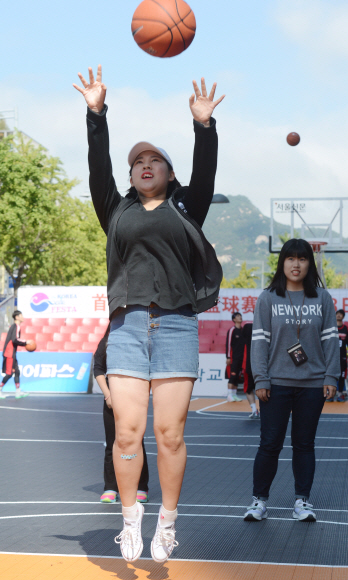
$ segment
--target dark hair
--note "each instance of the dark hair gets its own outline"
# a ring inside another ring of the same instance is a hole
[[[239,312],[234,312],[232,315],[232,322],[238,315],[241,316],[243,315]]]
[[[22,312],[18,310],[15,310],[12,315],[13,319],[15,319],[18,315],[22,314]]]
[[[344,319],[345,315],[345,311],[342,309],[340,309],[336,311],[336,314],[341,313]]]
[[[309,267],[308,272],[303,281],[304,292],[306,297],[317,297],[316,287],[323,287],[323,284],[318,273],[312,248],[306,240],[293,238],[287,241],[281,249],[278,261],[277,269],[270,284],[267,288],[271,291],[275,290],[277,295],[280,296],[285,297],[286,285],[286,277],[284,273],[284,263],[286,258],[291,257],[304,258],[309,260]]]
[[[181,187],[181,185],[175,176],[174,181],[170,181],[169,180],[166,195],[166,199],[170,198],[175,190]],[[128,190],[127,194],[131,197],[137,197],[138,193],[135,187],[131,186]],[[169,171],[173,171],[173,170],[172,166],[168,163],[168,161],[164,159],[166,161]],[[132,171],[134,164],[133,164],[130,169],[129,174],[131,178]]]

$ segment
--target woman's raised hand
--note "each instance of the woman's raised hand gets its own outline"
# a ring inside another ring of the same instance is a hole
[[[191,111],[193,116],[196,121],[201,123],[208,127],[210,124],[210,118],[216,106],[224,99],[225,95],[222,96],[214,102],[213,98],[214,99],[217,83],[214,83],[209,96],[207,95],[207,91],[204,77],[201,80],[201,92],[198,86],[196,81],[193,81],[193,85],[195,93],[191,95],[189,102]]]
[[[103,109],[107,87],[102,82],[102,66],[98,64],[97,75],[96,81],[91,67],[88,68],[89,72],[89,85],[84,78],[81,73],[77,73],[83,85],[83,90],[79,85],[73,84],[74,88],[78,90],[85,98],[87,104],[90,109],[95,112],[100,113]]]

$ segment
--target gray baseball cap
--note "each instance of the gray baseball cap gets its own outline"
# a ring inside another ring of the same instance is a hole
[[[173,164],[167,152],[163,149],[155,146],[148,142],[140,142],[133,146],[128,156],[128,162],[131,168],[138,155],[143,152],[149,150],[155,152],[167,161],[173,170]]]

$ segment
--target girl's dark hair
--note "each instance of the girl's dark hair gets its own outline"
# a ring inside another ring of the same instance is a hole
[[[179,181],[178,181],[175,176],[174,180],[169,182],[168,184],[166,196],[167,199],[170,198],[175,190],[181,187],[181,185]],[[138,193],[135,187],[131,186],[128,190],[127,194],[131,197],[137,197]],[[165,160],[169,169],[169,171],[173,171],[173,169],[171,165]],[[133,166],[133,164],[129,172],[130,177],[131,177]]]
[[[287,241],[281,249],[278,261],[277,269],[270,284],[267,288],[271,291],[275,291],[278,296],[285,297],[286,287],[286,277],[284,273],[284,263],[286,258],[290,257],[305,258],[309,260],[309,267],[308,272],[303,281],[304,292],[306,297],[317,297],[317,293],[316,288],[323,287],[323,284],[318,273],[312,248],[306,240],[293,238]]]

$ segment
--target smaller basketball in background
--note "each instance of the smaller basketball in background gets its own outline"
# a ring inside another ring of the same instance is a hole
[[[291,146],[295,146],[299,144],[300,140],[300,138],[299,134],[295,132],[292,132],[288,134],[286,139],[288,144]]]
[[[30,340],[26,345],[25,347],[28,352],[32,352],[36,350],[37,346],[36,342],[34,340]]]

